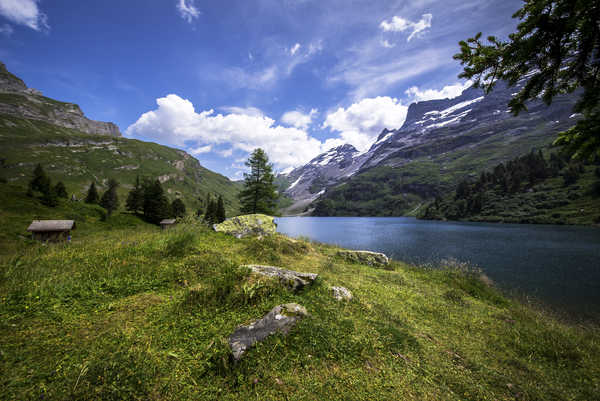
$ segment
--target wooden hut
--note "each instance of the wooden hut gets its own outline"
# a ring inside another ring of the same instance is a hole
[[[176,224],[176,219],[163,219],[160,223],[161,228],[164,230],[173,226]]]
[[[76,228],[74,220],[34,220],[27,229],[27,231],[32,232],[32,238],[36,240],[56,242],[63,241],[70,239],[70,231]]]

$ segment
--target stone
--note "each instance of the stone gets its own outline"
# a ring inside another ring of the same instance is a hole
[[[336,300],[340,301],[345,300],[349,301],[353,298],[352,294],[349,290],[344,287],[340,287],[334,286],[331,289],[333,293],[333,296]]]
[[[218,232],[222,232],[240,238],[251,236],[262,236],[271,235],[276,233],[276,225],[272,216],[261,214],[250,214],[230,218],[219,224],[213,225],[213,229]]]
[[[261,341],[270,335],[280,332],[285,335],[299,320],[308,315],[307,311],[302,305],[292,303],[280,305],[275,307],[261,319],[250,324],[239,326],[230,336],[228,341],[231,348],[234,360],[238,361],[248,349],[256,343]]]
[[[371,266],[384,266],[389,264],[389,259],[385,254],[376,252],[366,251],[341,250],[337,252],[337,255],[342,257],[347,260],[356,263],[365,264]]]
[[[258,265],[246,265],[246,267],[258,274],[270,277],[278,278],[281,284],[293,291],[297,291],[308,285],[312,284],[318,276],[318,274],[312,273],[306,273],[283,269],[278,267]]]

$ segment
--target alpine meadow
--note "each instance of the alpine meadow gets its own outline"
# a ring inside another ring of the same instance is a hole
[[[0,400],[596,400],[600,389],[600,2],[579,0],[421,1],[272,0],[205,2],[190,0],[106,2],[0,0]]]

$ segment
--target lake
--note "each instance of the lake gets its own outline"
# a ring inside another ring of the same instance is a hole
[[[600,312],[600,229],[593,227],[427,221],[401,217],[396,218],[346,217],[283,217],[277,219],[278,232],[294,237],[303,236],[321,242],[338,245],[345,248],[360,249],[382,252],[397,260],[417,264],[434,263],[451,258],[477,266],[503,290],[532,297],[560,310],[583,317],[598,316]]]

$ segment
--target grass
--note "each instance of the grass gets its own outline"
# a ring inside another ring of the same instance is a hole
[[[592,400],[600,390],[600,334],[598,328],[564,323],[544,312],[530,308],[505,297],[482,281],[476,273],[455,268],[429,269],[393,262],[387,270],[352,264],[336,256],[337,247],[277,235],[261,239],[235,239],[192,222],[164,232],[141,223],[135,227],[80,232],[72,244],[46,246],[30,242],[0,259],[0,377],[3,399],[274,399],[386,400],[395,399],[434,400]],[[298,302],[311,313],[286,336],[274,335],[248,351],[239,364],[232,363],[226,337],[239,325],[258,319],[279,303]],[[254,276],[241,265],[253,263],[272,264],[295,270],[319,273],[319,280],[296,295],[283,289],[276,282]],[[334,285],[348,287],[355,297],[351,302],[337,302],[328,288]]]

